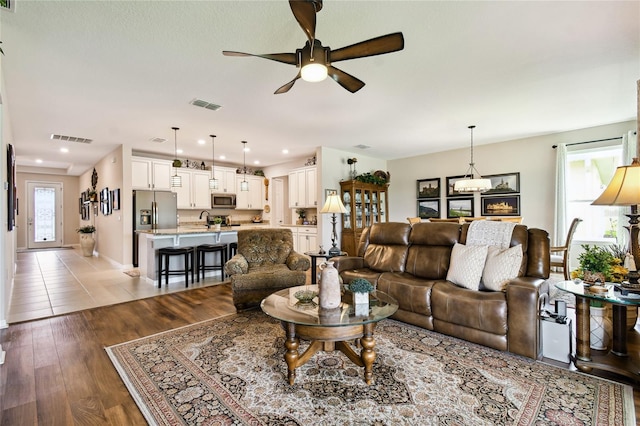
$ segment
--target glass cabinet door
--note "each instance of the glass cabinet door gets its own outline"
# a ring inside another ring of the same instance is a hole
[[[343,193],[343,203],[346,209],[346,213],[342,215],[343,219],[343,229],[351,229],[352,225],[351,224],[352,201],[350,191],[346,190]]]

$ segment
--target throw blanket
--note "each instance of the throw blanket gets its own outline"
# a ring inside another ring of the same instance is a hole
[[[517,223],[512,222],[506,222],[482,220],[472,221],[469,227],[466,243],[468,245],[483,245],[496,246],[502,249],[510,248],[509,247],[513,231]]]

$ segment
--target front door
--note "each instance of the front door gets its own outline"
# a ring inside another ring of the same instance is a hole
[[[27,247],[30,249],[57,247],[62,247],[62,183],[36,182],[27,182],[27,224],[28,240]]]

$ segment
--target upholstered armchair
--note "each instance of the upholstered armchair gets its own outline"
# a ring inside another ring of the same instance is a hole
[[[311,267],[309,258],[294,251],[292,233],[290,229],[268,229],[238,230],[238,244],[237,253],[225,265],[225,271],[231,278],[233,301],[236,309],[241,310],[257,305],[267,296],[278,290],[295,286],[306,285],[306,271]]]

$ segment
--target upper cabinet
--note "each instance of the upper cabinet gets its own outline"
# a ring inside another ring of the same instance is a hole
[[[264,202],[264,177],[251,175],[246,175],[246,180],[249,185],[249,191],[241,191],[241,183],[245,178],[245,174],[236,174],[236,209],[255,210],[262,210]]]
[[[138,189],[161,190],[171,190],[170,180],[172,169],[172,161],[137,157],[132,157],[132,189]]]
[[[317,192],[317,168],[314,166],[291,170],[288,176],[289,192],[289,208],[297,208],[301,207],[306,208],[317,208],[317,203],[318,199]]]
[[[236,193],[236,169],[231,168],[219,167],[215,167],[214,174],[219,183],[218,189],[212,192],[225,193],[229,193],[231,194]]]
[[[209,179],[211,175],[208,171],[184,169],[178,168],[176,174],[182,178],[181,187],[175,187],[171,189],[177,194],[177,207],[180,209],[209,209],[211,206],[211,200],[209,186]]]

